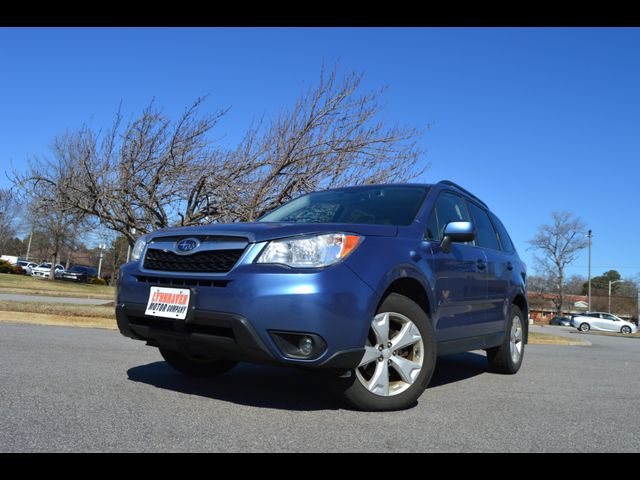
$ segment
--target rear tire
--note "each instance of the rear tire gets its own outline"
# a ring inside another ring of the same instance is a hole
[[[516,306],[512,305],[507,326],[507,331],[503,343],[499,346],[487,349],[486,352],[490,370],[495,373],[508,374],[513,374],[517,373],[521,366],[523,360],[525,343],[524,342],[524,332],[523,315],[520,309]]]
[[[196,377],[214,377],[222,375],[237,365],[238,362],[218,357],[210,358],[201,357],[183,353],[178,351],[159,348],[160,353],[166,362],[177,371],[186,375]]]
[[[413,406],[429,384],[435,368],[437,348],[434,329],[428,316],[420,306],[405,296],[394,293],[385,298],[372,321],[365,344],[365,353],[359,366],[346,372],[344,376],[333,379],[342,399],[357,409],[367,411],[388,411],[405,409]]]

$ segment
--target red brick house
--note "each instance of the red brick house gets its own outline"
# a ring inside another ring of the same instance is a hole
[[[530,312],[530,318],[537,322],[547,323],[552,317],[556,315],[556,307],[552,300],[556,296],[550,293],[528,292],[528,296]],[[635,320],[637,317],[637,304],[636,299],[628,297],[612,296],[611,301],[611,312],[621,318]],[[562,315],[567,316],[588,311],[588,296],[584,295],[579,295],[565,294],[562,309]],[[609,300],[608,296],[596,295],[592,295],[591,311],[608,311],[608,304]]]
[[[528,292],[528,296],[530,313],[530,318],[537,322],[548,322],[552,317],[556,315],[556,308],[553,302],[555,295],[550,293]],[[588,296],[565,294],[562,307],[562,314],[568,316],[572,314],[582,313],[588,310]]]

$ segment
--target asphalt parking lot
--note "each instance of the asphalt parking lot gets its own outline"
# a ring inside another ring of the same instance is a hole
[[[637,452],[640,444],[640,339],[585,335],[593,346],[528,345],[522,370],[514,377],[487,373],[484,353],[476,352],[440,359],[432,384],[415,407],[402,412],[370,413],[348,410],[326,392],[322,377],[294,369],[240,365],[220,379],[203,381],[185,378],[167,367],[156,350],[108,330],[11,324],[0,324],[0,451],[250,451],[495,452]],[[539,331],[585,336],[562,328],[546,328]]]

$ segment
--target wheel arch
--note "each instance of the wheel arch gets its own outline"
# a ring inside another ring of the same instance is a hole
[[[432,318],[431,303],[428,293],[428,290],[421,281],[414,277],[407,276],[396,278],[391,281],[380,298],[378,308],[390,294],[395,293],[402,295],[410,299],[419,305],[429,318]]]

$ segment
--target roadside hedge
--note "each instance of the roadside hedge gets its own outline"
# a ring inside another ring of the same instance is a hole
[[[0,273],[7,273],[12,274],[17,272],[14,272],[14,267],[16,267],[17,266],[5,260],[0,260]]]

